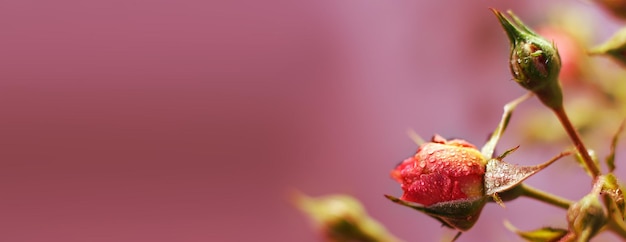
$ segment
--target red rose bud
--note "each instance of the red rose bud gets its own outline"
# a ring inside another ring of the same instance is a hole
[[[400,183],[404,193],[400,199],[386,194],[387,198],[394,202],[420,211],[440,221],[446,226],[462,231],[470,229],[478,219],[482,209],[488,200],[484,193],[484,177],[487,160],[475,146],[463,140],[455,139],[449,141],[436,134],[430,142],[421,145],[414,156],[405,160],[391,172],[391,176]]]
[[[549,107],[554,108],[562,106],[562,94],[558,79],[559,74],[561,67],[561,60],[558,52],[556,48],[553,44],[534,32],[526,26],[510,11],[509,14],[515,23],[513,23],[505,17],[499,11],[492,9],[507,34],[511,44],[511,50],[509,63],[512,74],[516,82],[526,89],[535,93],[543,103]]]
[[[404,193],[400,199],[421,204],[425,206],[429,206],[437,203],[471,199],[484,196],[483,181],[487,160],[475,146],[463,140],[456,139],[448,141],[436,134],[430,142],[422,144],[415,155],[405,160],[392,171],[391,176],[400,183]]]

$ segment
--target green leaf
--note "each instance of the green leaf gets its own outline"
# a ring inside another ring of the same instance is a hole
[[[617,32],[604,43],[596,47],[592,48],[589,52],[591,54],[603,54],[608,55],[613,58],[621,64],[626,65],[626,27],[621,29]]]
[[[568,232],[568,230],[564,229],[548,227],[544,227],[542,228],[530,231],[521,231],[515,227],[509,222],[505,220],[504,224],[506,228],[513,232],[517,234],[524,239],[528,241],[537,242],[550,242],[554,241],[554,242],[558,241],[565,236]]]

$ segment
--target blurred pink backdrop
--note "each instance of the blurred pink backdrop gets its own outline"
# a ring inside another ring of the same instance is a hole
[[[288,203],[288,192],[295,189],[311,195],[347,193],[363,201],[371,215],[387,225],[394,234],[409,241],[436,241],[453,233],[429,217],[388,202],[381,194],[401,195],[400,187],[388,177],[390,169],[417,149],[405,132],[411,127],[427,139],[435,132],[447,137],[461,137],[480,146],[499,120],[502,105],[525,92],[512,81],[506,63],[509,42],[487,7],[515,10],[520,16],[532,19],[539,6],[511,1],[219,1],[124,0],[94,1],[63,0],[55,1],[21,0],[0,2],[0,215],[0,240],[16,242],[49,241],[79,242],[124,241],[320,241],[305,217]],[[549,224],[563,224],[564,211],[522,198],[509,204],[505,210],[490,203],[475,228],[458,241],[499,241],[516,240],[501,224],[506,218],[525,230]],[[531,151],[522,149],[513,158],[515,163],[535,164],[547,160],[553,153],[530,155]],[[549,184],[556,175],[539,175],[528,182],[536,185]],[[519,143],[513,132],[505,137],[502,147],[508,148]],[[567,178],[567,185],[589,186],[588,180]],[[565,191],[559,194],[575,200],[585,192]],[[528,208],[538,209],[530,215]]]

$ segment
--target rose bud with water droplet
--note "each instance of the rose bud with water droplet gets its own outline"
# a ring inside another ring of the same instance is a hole
[[[484,177],[487,160],[475,146],[463,140],[455,139],[449,141],[436,134],[430,142],[421,145],[415,155],[403,161],[391,172],[391,176],[399,183],[404,192],[401,198],[386,197],[397,203],[422,211],[444,223],[444,225],[463,231],[467,230],[473,226],[486,202],[487,198],[484,193]],[[416,203],[421,205],[411,205]]]
[[[408,201],[422,204],[428,206],[437,203],[479,197],[483,196],[483,178],[487,161],[475,146],[463,140],[455,139],[449,141],[436,134],[431,141],[420,146],[416,154],[400,163],[391,174],[394,179],[400,183],[404,192],[401,199]]]
[[[400,198],[384,195],[390,200],[401,205],[409,207],[422,212],[440,221],[446,226],[462,231],[467,231],[476,223],[483,207],[491,198],[502,206],[504,201],[510,201],[520,196],[518,186],[526,179],[569,153],[565,151],[544,164],[532,166],[520,166],[507,163],[501,159],[517,149],[516,147],[495,158],[488,158],[473,145],[464,140],[457,139],[447,140],[436,134],[431,141],[420,145],[415,155],[403,161],[391,172],[391,176],[400,184],[404,193]],[[500,197],[499,193],[505,196]]]

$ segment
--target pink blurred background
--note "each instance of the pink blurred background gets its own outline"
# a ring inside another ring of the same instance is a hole
[[[448,137],[461,137],[480,146],[499,120],[502,105],[525,92],[512,81],[506,63],[509,42],[488,8],[513,9],[523,18],[533,19],[543,9],[534,1],[515,4],[511,1],[222,1],[120,0],[98,1],[59,0],[54,1],[21,0],[0,2],[0,215],[0,240],[16,242],[45,241],[83,242],[117,241],[320,241],[305,217],[288,203],[288,195],[294,188],[313,196],[344,192],[362,200],[372,216],[385,223],[394,234],[409,241],[433,241],[454,234],[429,217],[388,202],[381,194],[401,195],[400,187],[389,178],[389,171],[417,148],[405,133],[411,127],[426,138],[435,133]],[[521,198],[503,209],[490,203],[476,226],[458,241],[501,241],[517,239],[501,225],[506,218],[524,230],[551,224],[564,225],[564,211]],[[584,176],[578,168],[560,172],[555,169],[528,181],[575,200],[585,193],[552,185],[555,179],[567,179],[560,185],[589,187],[589,179],[572,179],[571,175]],[[511,162],[534,164],[547,160],[555,150],[536,147],[518,151]],[[505,136],[502,147],[508,148],[519,143],[513,132]],[[534,99],[525,105],[538,106]]]

